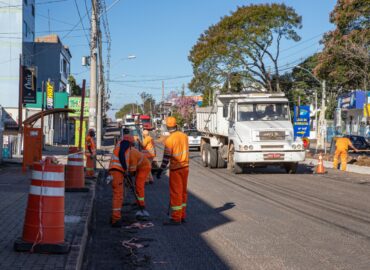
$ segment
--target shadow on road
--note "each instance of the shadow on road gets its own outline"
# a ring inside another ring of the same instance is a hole
[[[111,185],[98,185],[97,190],[93,221],[91,225],[91,236],[85,259],[85,269],[139,269],[186,269],[230,269],[226,262],[217,255],[217,250],[207,242],[207,232],[233,221],[221,214],[234,207],[235,203],[229,202],[216,208],[210,206],[195,194],[189,193],[188,204],[188,214],[187,223],[177,226],[163,226],[162,222],[167,219],[168,201],[168,178],[163,176],[163,179],[157,180],[154,185],[146,185],[146,202],[154,227],[139,230],[111,228],[109,224],[111,209]],[[132,205],[134,198],[128,190],[123,211],[123,218],[127,224],[133,222],[135,213],[138,209]],[[129,250],[122,246],[122,241],[134,238],[141,242],[145,242],[145,247],[134,250]]]

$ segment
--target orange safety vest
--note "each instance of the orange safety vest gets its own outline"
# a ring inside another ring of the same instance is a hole
[[[144,138],[143,143],[143,152],[147,158],[154,158],[156,155],[154,141],[150,136],[148,136]]]
[[[97,154],[96,153],[96,148],[94,140],[90,135],[87,135],[85,141],[85,155],[87,156],[91,156],[91,154],[89,150],[89,146],[93,155]]]
[[[145,157],[143,153],[139,152],[136,148],[132,147],[128,149],[127,149],[125,153],[126,164],[128,169],[130,172],[137,171],[137,169],[144,168],[150,168],[151,166],[149,160]],[[120,171],[124,173],[125,171],[121,164],[121,163],[119,159],[120,143],[119,145],[118,143],[113,151],[112,156],[110,161],[109,170],[116,170]]]
[[[146,155],[142,153],[135,148],[131,147],[129,151],[130,152],[129,157],[129,163],[128,167],[130,172],[137,171],[137,169],[146,168],[151,168],[151,166],[149,160],[144,156]]]
[[[171,133],[169,137],[166,139],[164,152],[165,156],[169,156],[170,158],[170,170],[174,170],[186,167],[190,166],[189,165],[189,153],[188,136],[182,132],[178,131],[174,131],[176,132]]]

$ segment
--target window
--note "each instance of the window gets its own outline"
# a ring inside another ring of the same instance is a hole
[[[24,0],[24,4],[27,5],[28,5],[28,0]]]
[[[289,112],[289,108],[288,104],[284,103],[247,103],[243,104],[238,104],[238,121],[268,121],[266,120],[275,121],[285,121],[290,119]]]
[[[28,36],[28,32],[29,32],[27,23],[25,22],[27,21],[23,21],[23,32],[26,38]]]
[[[32,16],[35,17],[35,7],[33,3],[31,6],[32,12]]]

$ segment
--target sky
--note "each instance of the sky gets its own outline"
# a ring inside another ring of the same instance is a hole
[[[236,0],[105,0],[108,8],[113,4],[107,13],[111,39],[111,66],[110,73],[111,80],[109,87],[111,91],[110,100],[113,110],[109,112],[109,116],[113,116],[115,112],[125,104],[132,102],[140,102],[139,93],[145,92],[152,94],[155,99],[160,101],[162,94],[162,80],[165,81],[165,95],[174,90],[180,90],[184,83],[186,90],[186,94],[191,94],[186,85],[191,81],[192,69],[191,64],[188,60],[189,52],[199,37],[209,26],[218,22],[220,18],[236,10],[238,6],[267,3],[283,3],[294,8],[298,14],[302,16],[303,27],[298,32],[302,39],[297,43],[283,41],[281,49],[280,66],[287,67],[298,63],[303,59],[321,50],[320,40],[323,34],[334,27],[329,21],[329,16],[335,5],[337,0],[291,0],[281,1],[253,0],[246,1]],[[57,33],[61,38],[63,43],[70,47],[72,55],[71,71],[79,83],[85,78],[89,84],[89,73],[87,68],[81,65],[81,57],[89,55],[90,14],[86,15],[91,8],[91,0],[36,0],[36,36],[40,36],[50,33]],[[78,11],[81,15],[83,27],[79,18]],[[127,59],[133,55],[137,57],[133,59]],[[106,42],[103,49],[106,52]]]

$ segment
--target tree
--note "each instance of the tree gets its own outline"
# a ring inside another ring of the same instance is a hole
[[[297,41],[301,39],[294,29],[301,28],[301,17],[297,15],[294,9],[283,4],[263,4],[261,5],[252,5],[240,7],[229,16],[223,17],[220,22],[212,26],[202,34],[190,52],[189,59],[193,67],[194,78],[188,87],[193,91],[203,93],[211,87],[214,87],[223,83],[230,77],[230,74],[237,74],[242,78],[238,81],[243,83],[243,87],[248,87],[256,89],[266,89],[273,92],[272,79],[272,72],[275,77],[276,90],[280,92],[279,77],[279,69],[278,65],[281,40],[286,39]],[[270,67],[268,63],[272,63]]]
[[[334,80],[339,85],[351,89],[362,88],[367,91],[368,85],[370,69],[370,56],[369,52],[370,38],[370,8],[369,1],[359,0],[339,0],[330,16],[330,21],[337,26],[333,31],[326,33],[323,42],[325,46],[323,51],[319,58],[319,62],[315,69],[315,73],[320,77]]]
[[[129,104],[125,104],[117,113],[116,111],[115,117],[118,118],[123,118],[128,114],[137,113],[142,113],[142,108],[135,103],[127,103]]]
[[[82,91],[81,87],[77,84],[75,79],[74,76],[70,75],[68,78],[68,82],[70,86],[71,91],[71,95],[74,96],[81,96]]]
[[[155,107],[155,101],[152,95],[148,93],[144,92],[140,93],[140,95],[143,103],[142,105],[142,108],[145,114],[147,114],[152,113]]]
[[[185,96],[181,96],[176,99],[175,106],[175,111],[179,118],[181,117],[183,123],[187,123],[189,125],[192,123],[195,111],[195,108],[196,102],[190,97]]]

